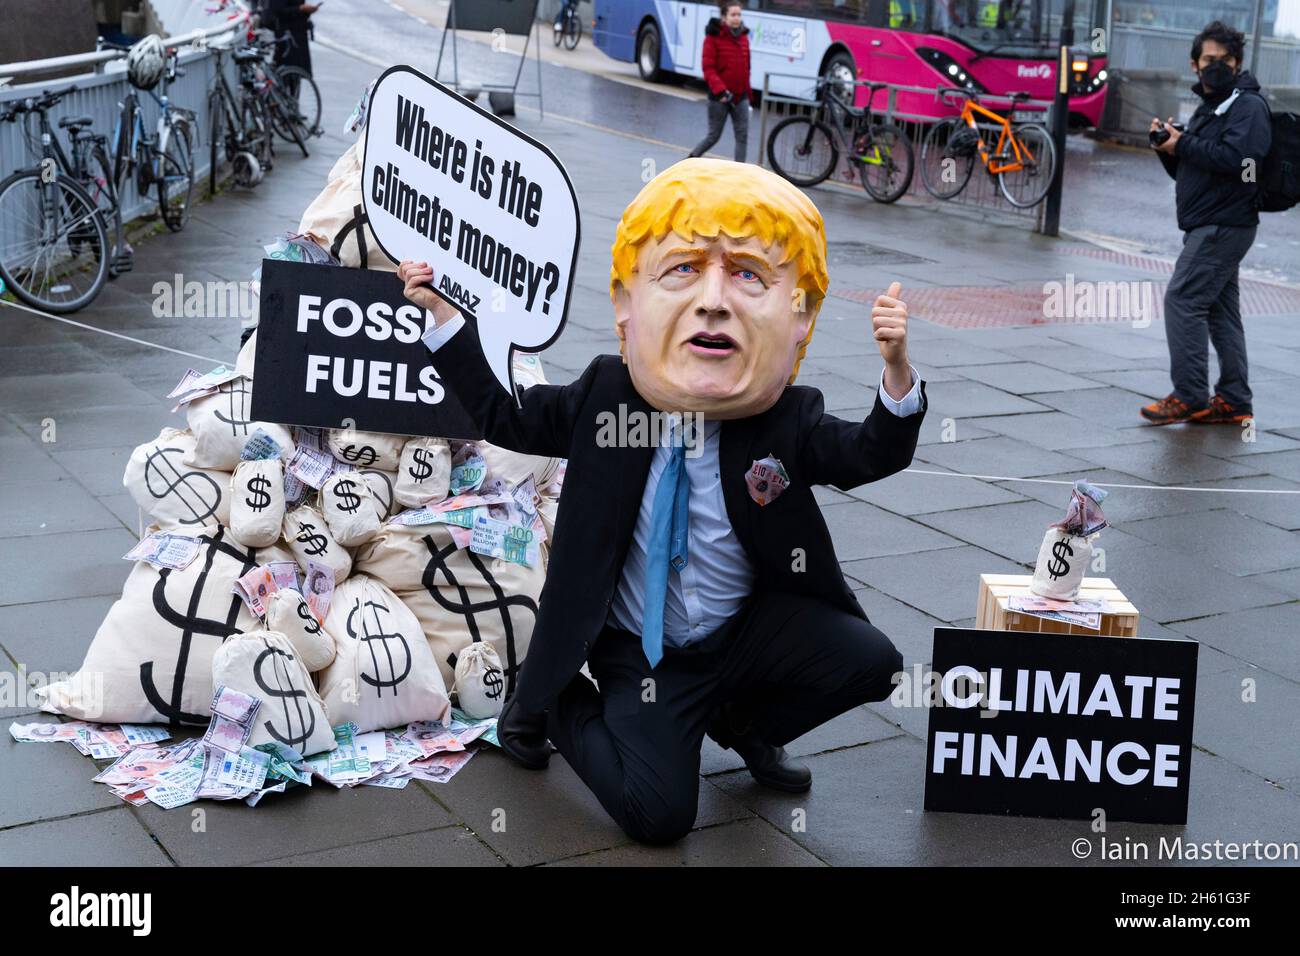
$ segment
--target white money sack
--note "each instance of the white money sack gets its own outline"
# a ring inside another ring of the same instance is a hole
[[[285,542],[305,574],[310,560],[331,567],[336,584],[345,579],[352,570],[352,559],[350,553],[335,540],[322,513],[311,506],[304,505],[287,513],[284,520],[283,535]]]
[[[472,643],[457,656],[454,683],[459,709],[474,720],[499,716],[505,700],[505,681],[500,659],[490,644],[481,641]]]
[[[416,508],[445,499],[448,495],[451,464],[450,445],[445,439],[429,437],[416,437],[407,441],[403,447],[394,491],[398,503],[409,508]]]
[[[408,437],[383,433],[358,431],[354,429],[333,429],[328,432],[327,441],[330,450],[334,457],[358,468],[394,472],[398,470],[402,449]]]
[[[364,155],[366,137],[364,126],[360,136],[340,157],[329,172],[326,185],[304,212],[297,231],[309,236],[338,259],[343,267],[372,269],[396,272],[397,264],[388,259],[378,244],[369,226],[362,193],[362,159]]]
[[[238,465],[245,444],[260,429],[279,446],[282,460],[289,461],[294,451],[294,442],[286,426],[251,420],[253,381],[246,377],[240,377],[221,385],[214,394],[190,402],[186,407],[187,422],[196,439],[196,447],[188,460],[191,465],[230,471]]]
[[[335,590],[324,628],[336,638],[337,652],[334,662],[320,675],[320,690],[333,724],[356,722],[361,732],[402,726],[413,721],[431,720],[446,721],[451,711],[446,682],[413,613],[387,586],[369,575],[356,574]]]
[[[537,489],[545,488],[555,477],[563,459],[543,456],[528,455],[493,445],[485,441],[480,441],[476,443],[479,452],[485,460],[487,468],[487,480],[500,479],[512,486],[532,475]]]
[[[371,488],[366,479],[355,471],[342,471],[333,473],[322,485],[318,498],[321,511],[335,540],[344,547],[353,547],[373,537],[378,533],[381,524]]]
[[[315,617],[305,597],[299,592],[286,588],[273,593],[268,601],[266,619],[267,629],[285,634],[299,660],[308,671],[314,673],[324,669],[334,660],[336,647],[334,639]]]
[[[453,684],[455,662],[460,652],[478,640],[491,644],[503,665],[507,698],[512,694],[518,670],[526,656],[536,618],[538,603],[546,572],[541,565],[531,568],[458,549],[445,525],[409,526],[388,522],[377,537],[356,551],[356,568],[389,584],[416,615],[446,683]]]
[[[207,724],[210,714],[213,656],[224,640],[241,631],[257,629],[260,624],[232,589],[237,579],[260,564],[290,558],[282,548],[255,549],[242,547],[232,540],[224,528],[200,536],[202,544],[196,559],[182,570],[159,568],[141,560],[131,570],[119,600],[114,603],[91,642],[80,671],[67,680],[47,685],[41,692],[43,710],[82,719],[107,722]]]
[[[263,548],[275,543],[280,536],[286,510],[283,463],[278,459],[241,461],[233,474],[230,484],[230,510],[229,527],[231,535],[243,545]]]
[[[308,671],[297,657],[289,640],[284,634],[266,630],[255,630],[233,636],[216,651],[212,664],[213,687],[223,686],[261,699],[247,746],[253,747],[274,741],[284,744],[307,756],[336,749],[337,745],[322,700],[313,685]]]
[[[395,495],[397,476],[395,472],[388,472],[375,469],[360,469],[359,472],[370,486],[374,499],[375,509],[381,524],[397,513],[403,510]]]
[[[197,442],[191,432],[165,427],[155,440],[138,445],[133,451],[124,470],[123,484],[141,509],[152,517],[163,530],[192,535],[228,524],[230,512],[230,473],[187,465]]]
[[[1088,538],[1069,534],[1057,528],[1049,528],[1043,538],[1030,587],[1031,591],[1038,596],[1062,600],[1072,600],[1077,597],[1087,566],[1091,559],[1092,547]]]

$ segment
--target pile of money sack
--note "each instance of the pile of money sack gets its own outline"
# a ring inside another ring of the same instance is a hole
[[[255,332],[232,368],[190,373],[172,394],[187,418],[187,429],[168,428],[134,450],[126,466],[124,484],[150,522],[123,590],[90,644],[80,673],[44,689],[43,709],[91,721],[207,725],[216,684],[260,698],[274,737],[304,752],[331,739],[328,728],[351,722],[362,732],[448,717],[452,699],[472,717],[492,716],[512,693],[534,626],[564,465],[564,460],[523,455],[468,437],[444,438],[303,427],[251,420]],[[296,230],[270,249],[270,255],[396,272],[370,234],[361,199],[362,138],[339,159]],[[546,381],[537,355],[515,355],[515,381],[526,387]],[[258,594],[248,594],[249,580],[278,581]]]

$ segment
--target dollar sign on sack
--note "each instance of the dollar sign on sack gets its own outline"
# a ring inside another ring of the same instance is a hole
[[[535,621],[538,609],[536,602],[526,594],[507,595],[479,554],[468,550],[459,551],[453,540],[441,548],[430,534],[422,538],[430,557],[422,576],[422,584],[433,599],[447,612],[463,615],[472,641],[483,640],[476,616],[482,613],[499,615],[504,636],[505,661],[504,668],[507,697],[513,694],[519,665],[512,608],[522,608],[531,613]],[[486,585],[492,595],[489,600],[471,601],[468,583],[460,582],[456,571],[447,561],[467,559],[480,578],[471,584],[477,589]]]
[[[489,699],[494,700],[499,698],[504,687],[503,676],[500,670],[494,667],[487,669],[483,679],[485,694]]]
[[[146,488],[155,499],[162,500],[170,497],[181,503],[189,513],[189,517],[180,517],[181,525],[201,524],[214,515],[221,500],[222,490],[209,475],[197,470],[182,471],[176,463],[182,460],[185,453],[183,448],[155,446],[145,460],[144,473]]]
[[[296,540],[304,545],[305,552],[311,556],[319,556],[327,550],[328,540],[324,535],[316,531],[313,523],[303,521],[296,536]]]
[[[232,436],[249,435],[248,426],[252,423],[248,417],[248,402],[250,393],[247,387],[247,380],[242,377],[219,387],[219,393],[227,396],[229,414],[224,416],[220,410],[214,411],[214,417],[230,425],[232,430]]]
[[[237,579],[258,565],[255,549],[243,550],[224,541],[225,529],[220,527],[214,535],[201,535],[201,568],[188,594],[179,595],[175,603],[169,600],[167,584],[174,571],[161,568],[151,596],[155,611],[164,622],[179,630],[176,661],[169,669],[172,673],[165,698],[154,678],[154,660],[140,663],[141,692],[156,711],[172,726],[184,723],[206,725],[211,719],[207,715],[183,711],[182,704],[190,653],[195,636],[210,636],[220,642],[244,629],[237,624],[243,602],[239,595],[218,593],[209,598],[206,587],[215,565],[220,559],[219,581],[230,582]],[[224,620],[199,616],[199,611],[206,596],[209,602],[226,600]]]
[[[376,601],[357,598],[347,617],[346,625],[349,635],[354,639],[364,644],[370,655],[373,673],[360,672],[361,681],[376,688],[378,698],[385,687],[391,687],[397,696],[397,686],[409,673],[413,663],[409,646],[401,633],[386,633],[380,618],[381,611],[386,615],[391,613],[387,606]],[[394,650],[389,641],[396,641],[405,657],[405,662],[399,675],[394,658]],[[386,657],[388,678],[383,678],[380,673],[380,653]],[[365,608],[370,608],[372,621],[366,621]],[[360,618],[361,633],[357,632],[355,625],[358,614]],[[357,653],[362,653],[359,646]]]
[[[416,483],[426,481],[431,475],[433,470],[432,464],[428,460],[428,449],[418,448],[413,451],[414,464],[407,470],[411,477]]]
[[[338,509],[345,513],[354,514],[361,503],[361,499],[355,490],[356,484],[354,480],[350,478],[341,479],[333,486],[332,491],[338,502]]]
[[[247,489],[253,496],[246,499],[246,504],[255,512],[259,512],[269,505],[271,500],[269,493],[271,482],[266,476],[256,475],[248,482]]]
[[[269,646],[262,651],[254,662],[253,673],[255,680],[266,696],[267,702],[271,706],[269,698],[279,699],[284,719],[284,733],[279,732],[270,719],[264,721],[264,727],[272,738],[303,753],[307,742],[315,728],[315,714],[309,703],[306,708],[309,725],[304,720],[303,711],[307,693],[295,684],[288,664],[296,658],[275,647]],[[263,677],[263,667],[269,659],[274,686]],[[291,715],[290,702],[294,710]],[[295,725],[299,732],[295,734]]]
[[[343,459],[359,467],[369,467],[377,461],[378,455],[375,449],[368,445],[362,445],[348,444],[340,454]]]
[[[320,633],[321,628],[319,623],[315,618],[305,600],[301,599],[296,609],[297,614],[303,622],[304,629],[307,633],[315,635]]]
[[[1070,572],[1070,565],[1065,559],[1066,555],[1073,557],[1074,553],[1068,542],[1064,540],[1058,540],[1052,547],[1053,559],[1048,563],[1047,570],[1053,581]]]

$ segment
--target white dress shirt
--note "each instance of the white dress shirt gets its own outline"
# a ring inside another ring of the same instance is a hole
[[[687,455],[684,460],[690,487],[687,565],[679,573],[670,568],[668,576],[663,635],[665,646],[683,646],[704,638],[731,618],[751,592],[755,572],[727,517],[720,474],[719,457],[720,420],[704,421],[703,451],[697,456]],[[639,636],[644,606],[646,562],[655,494],[671,452],[674,430],[662,427],[660,443],[654,452],[636,523],[610,613],[612,623]],[[900,400],[893,399],[884,388],[883,369],[878,393],[883,405],[894,414],[904,418],[921,410],[918,374],[911,368],[911,390]],[[433,352],[464,325],[463,317],[458,316],[424,334],[423,342]]]

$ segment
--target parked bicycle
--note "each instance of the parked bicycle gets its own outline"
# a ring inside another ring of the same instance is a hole
[[[141,198],[155,191],[161,218],[170,231],[180,231],[189,219],[192,203],[195,170],[194,153],[197,119],[192,111],[174,106],[168,94],[170,85],[186,72],[179,67],[177,51],[166,51],[157,36],[150,36],[129,47],[101,41],[100,48],[128,51],[128,78],[135,89],[148,94],[158,106],[159,116],[152,133],[146,130],[140,104],[135,91],[128,92],[119,106],[119,115],[113,135],[114,180],[118,196],[122,193],[133,178]]]
[[[577,0],[566,0],[553,25],[553,42],[558,48],[562,43],[567,50],[574,50],[578,46],[582,36],[583,28],[577,9]]]
[[[932,125],[923,139],[921,151],[921,171],[924,187],[938,199],[947,200],[959,194],[969,182],[977,156],[990,176],[994,177],[1006,201],[1019,208],[1030,208],[1043,200],[1050,188],[1057,160],[1055,146],[1048,130],[1037,122],[1016,122],[983,106],[975,93],[957,88],[944,88],[937,91],[943,97],[954,94],[964,99],[960,116],[939,121]],[[1029,93],[1011,93],[1013,117],[1017,104],[1029,99]],[[996,139],[991,147],[989,142],[995,132]]]
[[[10,104],[0,114],[1,122],[23,122],[25,134],[29,118],[36,116],[40,132],[40,161],[35,166],[18,170],[0,182],[0,276],[18,298],[30,305],[50,312],[67,313],[82,308],[97,296],[109,275],[112,250],[102,208],[83,185],[83,176],[95,178],[96,187],[111,188],[111,170],[101,137],[88,132],[90,117],[64,117],[58,125],[71,131],[74,161],[70,163],[50,125],[48,113],[68,91],[45,92],[39,97],[30,97]],[[120,213],[116,213],[118,234],[120,243]],[[109,206],[119,209],[115,194]]]
[[[215,57],[215,79],[208,99],[210,167],[209,196],[214,195],[228,168],[237,185],[248,187],[256,186],[273,165],[274,151],[270,121],[262,98],[256,89],[258,81],[255,65],[261,64],[261,55],[256,48],[234,46],[233,41],[222,44],[211,44],[210,49]],[[235,94],[226,78],[223,62],[228,54],[239,67],[239,96]]]
[[[818,107],[811,116],[794,116],[781,121],[773,129],[767,142],[767,156],[774,170],[784,178],[801,187],[813,186],[829,178],[838,166],[841,150],[847,155],[867,193],[878,202],[893,203],[907,191],[913,177],[914,153],[910,139],[900,127],[876,117],[872,110],[872,101],[877,90],[886,87],[885,83],[867,83],[868,101],[864,109],[856,109],[843,99],[836,83],[823,79],[817,82]]]
[[[305,142],[315,136],[323,135],[323,129],[320,125],[321,101],[319,90],[310,74],[301,67],[289,65],[276,65],[274,61],[277,48],[293,40],[286,35],[277,39],[263,40],[252,45],[260,54],[261,62],[253,68],[256,82],[255,88],[263,98],[270,126],[278,137],[297,144],[305,159],[310,155]]]

